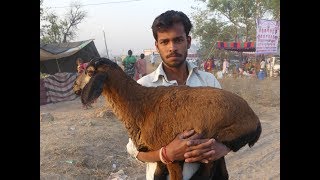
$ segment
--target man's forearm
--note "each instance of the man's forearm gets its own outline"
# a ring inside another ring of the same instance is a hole
[[[159,152],[161,150],[157,150],[155,151],[143,152],[139,152],[136,158],[140,160],[140,161],[147,162],[155,162],[160,161]]]

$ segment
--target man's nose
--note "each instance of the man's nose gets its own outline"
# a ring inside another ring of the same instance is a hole
[[[169,50],[170,52],[174,52],[177,51],[177,47],[176,43],[172,42],[170,42],[169,45]]]

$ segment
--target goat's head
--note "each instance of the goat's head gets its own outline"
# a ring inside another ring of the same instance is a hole
[[[120,68],[121,69],[117,64],[106,58],[98,58],[91,64],[94,64],[95,70],[90,80],[85,86],[82,91],[81,98],[82,103],[85,105],[91,104],[94,101],[100,96],[103,90],[104,82],[107,80],[108,76],[108,70],[116,68]]]

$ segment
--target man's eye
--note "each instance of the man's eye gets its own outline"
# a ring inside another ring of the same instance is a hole
[[[180,43],[183,42],[183,39],[176,39],[175,41],[176,43]]]
[[[168,41],[161,41],[160,44],[166,45],[167,43],[168,45]]]

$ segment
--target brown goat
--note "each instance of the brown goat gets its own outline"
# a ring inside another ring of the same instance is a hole
[[[91,73],[87,73],[90,72],[94,72],[95,70],[94,64],[90,63],[89,63],[85,70],[86,71],[84,71],[78,75],[73,85],[73,90],[76,95],[81,95],[82,90],[87,83],[88,83],[90,79],[93,74]]]
[[[84,88],[82,94],[81,99],[83,104],[90,103],[100,96],[101,92],[105,96],[119,120],[123,122],[128,132],[129,136],[139,151],[152,151],[157,150],[171,142],[177,135],[185,130],[193,129],[198,133],[202,133],[205,138],[213,138],[229,147],[233,151],[237,151],[247,144],[251,147],[258,140],[261,133],[261,127],[259,119],[245,100],[237,95],[222,89],[206,87],[172,86],[146,87],[142,86],[127,76],[117,64],[105,58],[101,58],[96,64],[96,72]],[[182,179],[182,168],[179,162],[174,162],[165,166],[162,162],[157,162],[157,168],[154,176],[162,180],[166,178],[165,172],[169,171],[170,180],[178,180]],[[217,161],[206,164],[202,164],[196,174],[200,173],[201,179],[208,179],[218,172],[212,172]],[[220,161],[222,174],[224,174],[224,179],[228,179],[227,171],[224,162],[224,157]]]

